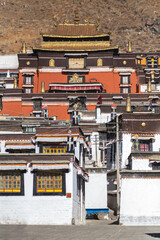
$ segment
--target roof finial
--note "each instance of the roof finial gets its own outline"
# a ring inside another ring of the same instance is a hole
[[[96,27],[98,28],[100,24],[100,18],[101,17],[97,16],[97,20]]]
[[[126,112],[131,112],[131,100],[129,94],[128,95],[126,101]]]
[[[22,47],[22,53],[25,54],[26,54],[26,44],[27,43],[23,42]]]
[[[150,92],[152,91],[151,86],[151,79],[149,79],[147,87],[147,91]]]
[[[132,50],[131,41],[129,39],[128,44],[128,52],[132,52]]]
[[[17,79],[18,78],[14,77],[14,88],[17,88]]]
[[[43,80],[41,83],[41,93],[45,93],[45,82]]]
[[[75,12],[74,23],[75,24],[79,24],[80,19],[79,18],[78,9],[76,8],[74,12]]]

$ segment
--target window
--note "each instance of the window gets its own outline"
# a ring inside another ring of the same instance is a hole
[[[137,140],[139,139],[133,141],[133,150],[144,152],[145,151],[152,151],[152,140]]]
[[[121,87],[121,93],[130,93],[130,87]]]
[[[153,163],[152,166],[152,170],[160,170],[160,163]]]
[[[27,133],[31,133],[36,132],[36,127],[31,127],[27,126],[29,127],[24,127],[24,132]]]
[[[34,104],[33,108],[34,106],[34,110],[42,110],[42,99],[36,98],[38,99],[34,99],[33,106]]]
[[[66,153],[67,149],[66,146],[54,146],[56,147],[50,146],[44,146],[43,149],[43,153],[47,154],[45,153],[49,154],[47,153],[52,153],[57,154]]]
[[[24,93],[33,93],[33,89],[31,88],[25,88],[24,91]]]
[[[24,75],[24,84],[33,84],[33,75]]]
[[[65,180],[65,176],[64,172],[60,171],[38,171],[40,172],[35,172],[34,177],[34,195],[51,195],[55,194],[60,195],[64,195],[65,193],[65,183],[64,185]]]
[[[1,171],[0,174],[0,195],[9,194],[19,195],[23,195],[24,193],[23,180],[23,176],[22,172],[18,171]]]
[[[158,57],[147,57],[147,67],[150,68],[157,68],[158,66]]]
[[[121,84],[130,84],[130,75],[122,75],[121,78]]]

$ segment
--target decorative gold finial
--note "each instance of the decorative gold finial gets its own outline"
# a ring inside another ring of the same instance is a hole
[[[45,82],[43,80],[41,83],[41,93],[45,93]]]
[[[132,50],[131,41],[128,41],[128,52],[132,52]]]
[[[15,76],[14,81],[14,88],[17,88],[17,78]]]
[[[151,73],[151,78],[153,81],[155,77],[154,73],[154,70],[152,70]]]
[[[26,44],[27,43],[23,42],[22,47],[22,53],[25,54],[26,54]]]
[[[129,94],[128,95],[126,101],[126,112],[131,112],[131,100]]]
[[[147,87],[147,91],[149,92],[153,91],[151,89],[151,79],[149,79]]]
[[[98,29],[100,22],[100,17],[98,15],[97,20],[96,26]]]
[[[65,25],[69,24],[69,20],[67,19],[65,19],[64,24],[67,24]]]
[[[54,26],[57,27],[58,24],[57,17],[55,14],[53,18],[54,22]]]
[[[75,9],[74,13],[75,12],[74,24],[79,24],[80,19],[79,18],[78,9]]]
[[[84,20],[85,24],[89,24],[89,20],[87,19]]]

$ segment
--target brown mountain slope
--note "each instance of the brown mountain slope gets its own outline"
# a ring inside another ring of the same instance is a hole
[[[0,0],[0,53],[19,53],[23,40],[27,43],[28,49],[35,45],[36,41],[41,39],[40,33],[52,32],[55,27],[54,24],[55,14],[59,22],[63,23],[67,19],[73,22],[75,7],[78,7],[80,20],[83,23],[86,18],[92,23],[96,23],[98,15],[100,18],[100,22],[99,29],[107,32],[111,31],[112,45],[118,45],[122,53],[125,49],[128,40],[131,40],[133,51],[153,51],[160,50],[160,0],[84,0],[41,0]]]

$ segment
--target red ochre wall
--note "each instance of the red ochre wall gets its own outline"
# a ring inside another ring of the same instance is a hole
[[[94,82],[98,82],[103,84],[103,89],[106,90],[107,93],[120,93],[120,78],[121,78],[118,72],[89,72],[91,73],[85,75],[85,78],[87,83]],[[45,83],[45,90],[48,91],[49,89],[49,84],[52,83],[67,83],[67,75],[60,72],[56,73],[56,72],[47,73],[43,72],[39,72],[39,73],[38,77],[36,73],[34,76],[34,84],[33,93],[41,93],[41,82],[44,81]],[[137,79],[136,73],[132,73],[130,77],[131,87],[131,93],[136,93],[136,85],[138,82],[138,77]],[[23,77],[21,72],[19,75],[19,88],[22,88],[23,82]]]
[[[53,116],[57,115],[55,116],[57,116],[57,120],[68,120],[70,119],[70,115],[68,113],[68,107],[70,106],[60,105],[54,105],[50,106],[49,104],[48,108],[48,112],[50,117]]]
[[[107,93],[120,93],[120,81],[121,77],[120,77],[119,73],[115,72],[92,72],[87,75],[86,76],[86,82],[94,82],[94,79],[96,79],[98,83],[99,82],[103,84],[103,89],[106,90]],[[138,81],[137,78],[136,73],[132,73],[130,77],[131,89],[131,93],[136,93],[136,85]]]
[[[21,101],[3,101],[2,99],[2,111],[1,109],[0,114],[7,114],[13,116],[23,116],[22,104]]]
[[[41,82],[44,81],[45,83],[45,90],[49,90],[49,84],[52,83],[67,83],[67,75],[60,73],[62,72],[55,73],[55,72],[53,73],[39,73],[39,77],[38,92],[41,92]]]

